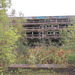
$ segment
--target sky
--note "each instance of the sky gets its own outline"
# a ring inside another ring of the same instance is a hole
[[[19,12],[22,12],[23,13],[25,17],[30,16],[60,16],[71,15],[75,15],[75,0],[10,0],[12,1],[12,5],[10,9],[9,9],[7,13],[8,13],[9,16],[11,14],[11,10],[14,9],[16,10],[16,12],[15,16],[19,16]]]

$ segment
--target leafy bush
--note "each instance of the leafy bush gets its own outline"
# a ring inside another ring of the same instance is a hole
[[[42,47],[37,46],[34,48],[28,49],[28,51],[26,55],[25,56],[25,63],[30,64],[54,64],[52,63],[57,64],[67,63],[66,62],[66,55],[64,50],[58,49],[59,48],[52,46],[53,47],[40,46]]]
[[[75,53],[72,53],[67,55],[67,59],[68,63],[73,64],[75,65]]]

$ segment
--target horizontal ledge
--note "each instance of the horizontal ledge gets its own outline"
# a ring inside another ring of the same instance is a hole
[[[23,23],[23,25],[44,25],[55,24],[53,25],[58,24],[72,24],[69,22],[52,22],[50,23]]]
[[[37,69],[49,69],[49,68],[57,69],[60,68],[60,69],[64,69],[67,68],[68,69],[68,68],[72,68],[73,66],[72,65],[70,66],[69,65],[64,65],[64,64],[11,64],[8,68],[25,68],[25,69],[30,69],[30,68],[37,68]],[[74,67],[75,67],[75,66]]]

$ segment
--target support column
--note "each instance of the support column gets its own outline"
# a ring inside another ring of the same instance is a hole
[[[42,31],[42,38],[44,38],[44,31]],[[44,25],[43,24],[42,29],[44,29]]]
[[[58,28],[59,30],[59,26],[58,24]]]
[[[62,21],[63,23],[63,18]]]
[[[32,38],[33,36],[33,31],[32,33]]]
[[[57,24],[57,20],[56,18],[56,22]]]

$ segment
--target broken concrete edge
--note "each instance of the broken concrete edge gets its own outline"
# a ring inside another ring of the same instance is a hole
[[[21,68],[28,69],[34,69],[32,68],[41,69],[64,69],[75,68],[75,65],[65,64],[12,64],[7,68],[12,69],[12,68],[15,69]]]

